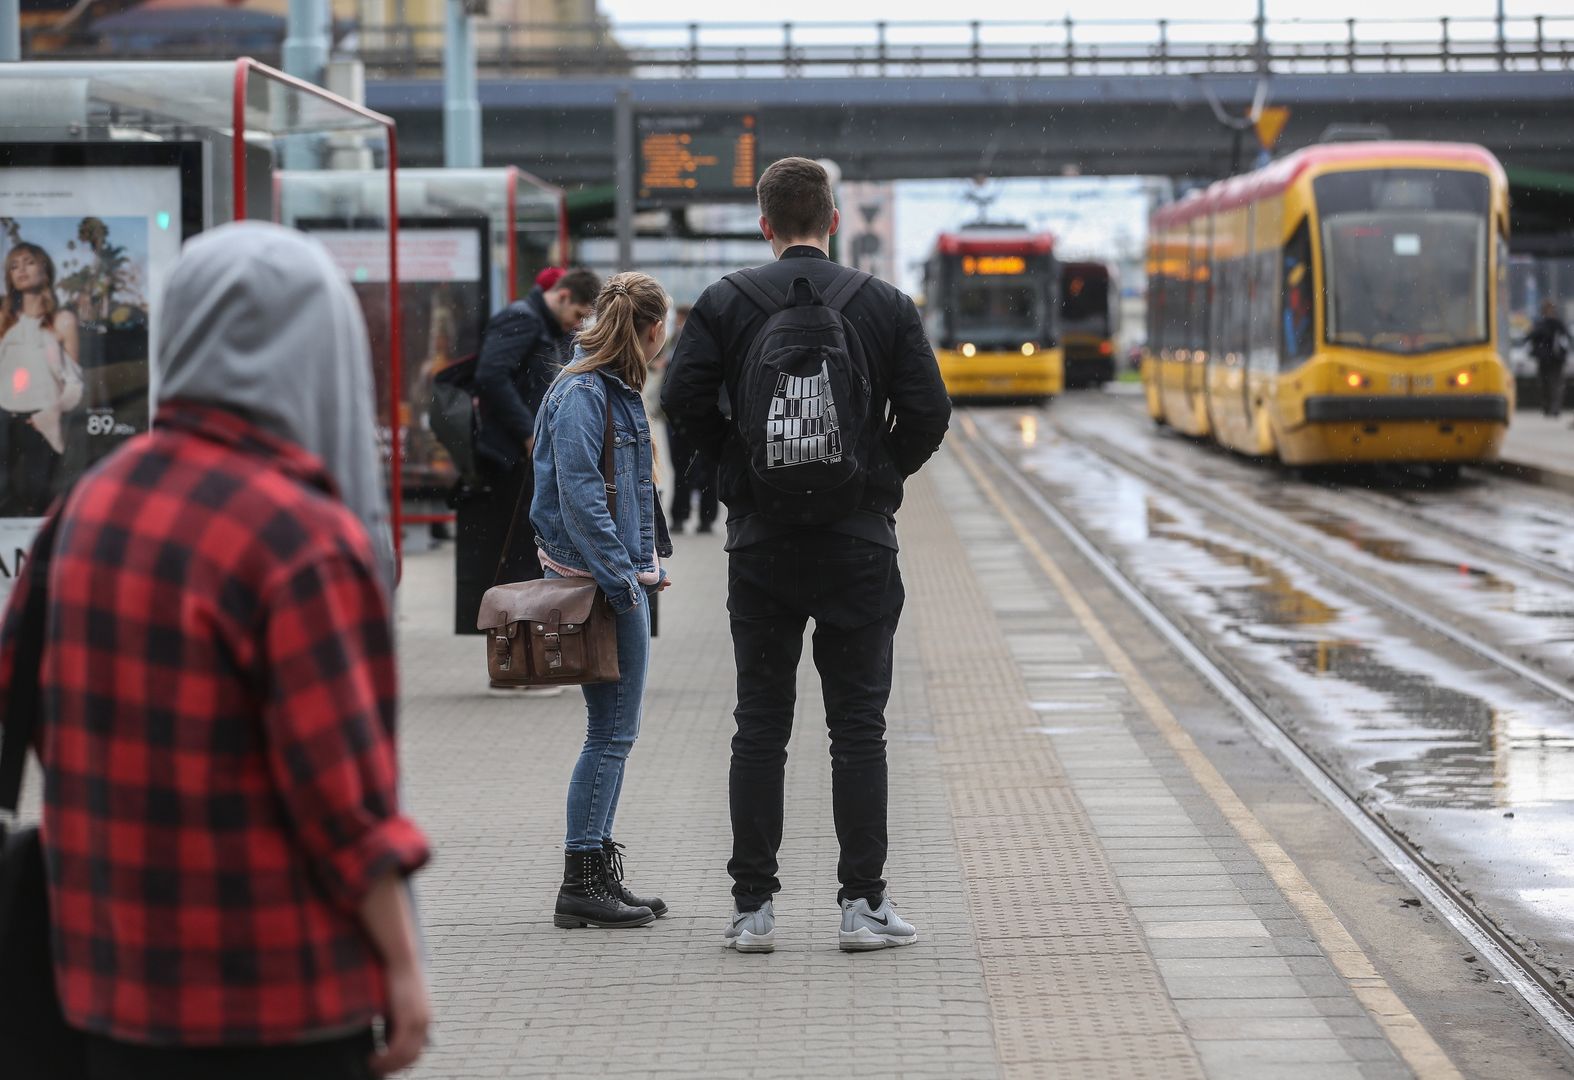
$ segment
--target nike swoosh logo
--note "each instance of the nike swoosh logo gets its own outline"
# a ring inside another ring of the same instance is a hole
[[[883,926],[889,926],[889,918],[882,918],[870,913],[867,918]]]

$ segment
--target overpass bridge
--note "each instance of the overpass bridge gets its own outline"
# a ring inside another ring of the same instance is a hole
[[[797,153],[835,159],[849,180],[1076,174],[1148,174],[1207,179],[1229,174],[1252,159],[1235,130],[1257,102],[1291,109],[1279,151],[1316,142],[1332,124],[1381,125],[1396,137],[1478,142],[1500,156],[1518,185],[1536,193],[1535,213],[1556,219],[1566,206],[1563,174],[1574,174],[1574,127],[1564,119],[1574,105],[1574,19],[1574,15],[1502,19],[1221,21],[1217,20],[807,23],[654,23],[552,28],[485,24],[477,27],[485,153],[489,163],[516,163],[567,187],[605,185],[615,172],[614,105],[625,90],[635,111],[680,114],[746,111],[754,115],[761,159]],[[403,160],[414,165],[441,163],[443,101],[435,29],[405,26],[365,35],[357,46],[369,72],[368,104],[398,119]]]
[[[760,156],[806,153],[836,159],[849,179],[1132,173],[1211,178],[1231,171],[1236,141],[1230,128],[1259,98],[1292,110],[1279,150],[1314,142],[1332,124],[1381,124],[1396,136],[1473,141],[1491,148],[1511,169],[1574,173],[1574,13],[1488,18],[1300,20],[935,20],[843,22],[600,22],[586,25],[474,23],[487,162],[518,164],[569,187],[604,184],[614,175],[613,111],[618,92],[627,89],[635,109],[678,113],[746,110],[756,115]],[[335,51],[366,65],[368,104],[398,120],[403,162],[433,166],[442,163],[442,27],[398,24],[361,28],[336,42]],[[102,56],[168,58],[233,54],[223,29],[157,28],[157,12],[134,36],[88,21],[66,36],[41,30],[24,41],[25,52],[61,58]]]
[[[1234,138],[1217,114],[1244,116],[1265,78],[1268,101],[1292,110],[1280,149],[1314,143],[1331,124],[1382,124],[1396,136],[1482,143],[1511,168],[1574,173],[1574,72],[1550,71],[1083,75],[683,78],[614,76],[481,81],[485,155],[489,163],[515,163],[564,186],[605,184],[614,172],[613,110],[619,89],[629,90],[635,111],[688,112],[747,110],[756,115],[759,155],[764,160],[797,152],[836,160],[848,179],[866,180],[1063,174],[1147,174],[1211,178],[1231,172]],[[403,162],[441,164],[443,89],[438,81],[400,78],[368,83],[367,104],[397,119]]]

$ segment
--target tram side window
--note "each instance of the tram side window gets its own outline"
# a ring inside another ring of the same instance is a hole
[[[1162,334],[1164,290],[1161,265],[1159,261],[1150,257],[1149,262],[1151,269],[1148,276],[1147,293],[1146,332],[1149,354],[1159,356],[1163,346]]]
[[[1188,298],[1189,265],[1179,259],[1172,268],[1172,272],[1167,278],[1169,293],[1165,310],[1168,327],[1165,342],[1172,355],[1189,347],[1186,336],[1189,317]]]
[[[1195,360],[1206,347],[1209,325],[1209,291],[1212,285],[1208,261],[1208,255],[1201,229],[1195,224],[1189,234],[1188,310],[1189,314],[1186,326],[1185,343]]]
[[[1243,328],[1248,286],[1244,273],[1245,263],[1241,258],[1233,258],[1219,263],[1220,277],[1218,295],[1220,305],[1219,318],[1219,332],[1216,338],[1215,349],[1219,360],[1232,364],[1243,351]]]
[[[1310,232],[1307,219],[1303,219],[1283,251],[1281,369],[1287,370],[1297,366],[1311,356],[1315,348],[1314,331],[1315,281],[1313,271]]]

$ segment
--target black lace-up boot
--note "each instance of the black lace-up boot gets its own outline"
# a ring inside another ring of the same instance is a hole
[[[608,887],[609,874],[604,853],[600,851],[587,852],[565,852],[564,879],[556,902],[554,925],[561,928],[605,927],[609,928],[642,926],[654,921],[657,917],[648,906],[628,906]]]
[[[617,843],[610,838],[606,838],[603,842],[604,863],[607,869],[607,884],[610,891],[621,899],[624,904],[634,907],[648,907],[658,918],[664,916],[668,910],[663,900],[659,898],[643,898],[634,896],[624,883],[623,845]]]

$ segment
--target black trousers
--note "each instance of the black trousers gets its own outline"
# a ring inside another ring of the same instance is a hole
[[[777,857],[783,835],[785,767],[795,705],[797,672],[806,622],[814,619],[813,658],[821,678],[831,754],[833,815],[840,848],[840,899],[866,898],[875,903],[885,888],[883,873],[887,850],[887,771],[884,712],[891,688],[893,639],[905,597],[895,551],[862,539],[810,531],[767,541],[730,553],[728,604],[737,670],[738,699],[729,784],[734,843],[728,867],[739,910],[755,910],[780,890]]]
[[[43,517],[56,494],[56,478],[62,457],[30,423],[29,416],[0,410],[0,515],[11,517]]]
[[[1564,394],[1564,361],[1538,361],[1538,376],[1542,410],[1545,415],[1554,417],[1560,415]]]
[[[696,447],[680,435],[669,424],[668,439],[674,478],[673,484],[671,522],[675,528],[682,528],[688,518],[695,493],[699,499],[698,524],[703,527],[711,527],[718,518],[717,466],[696,454]]]
[[[284,1046],[195,1048],[134,1045],[97,1036],[88,1036],[88,1075],[91,1080],[283,1080],[372,1080],[368,1062],[375,1049],[372,1032],[368,1030],[349,1036],[317,1042]]]
[[[482,596],[493,584],[539,579],[544,575],[538,559],[529,512],[534,489],[532,461],[525,456],[511,470],[486,470],[481,474],[482,486],[456,506],[456,561],[455,634],[474,634]],[[496,573],[517,505],[519,517],[508,556],[503,562],[501,577]]]

